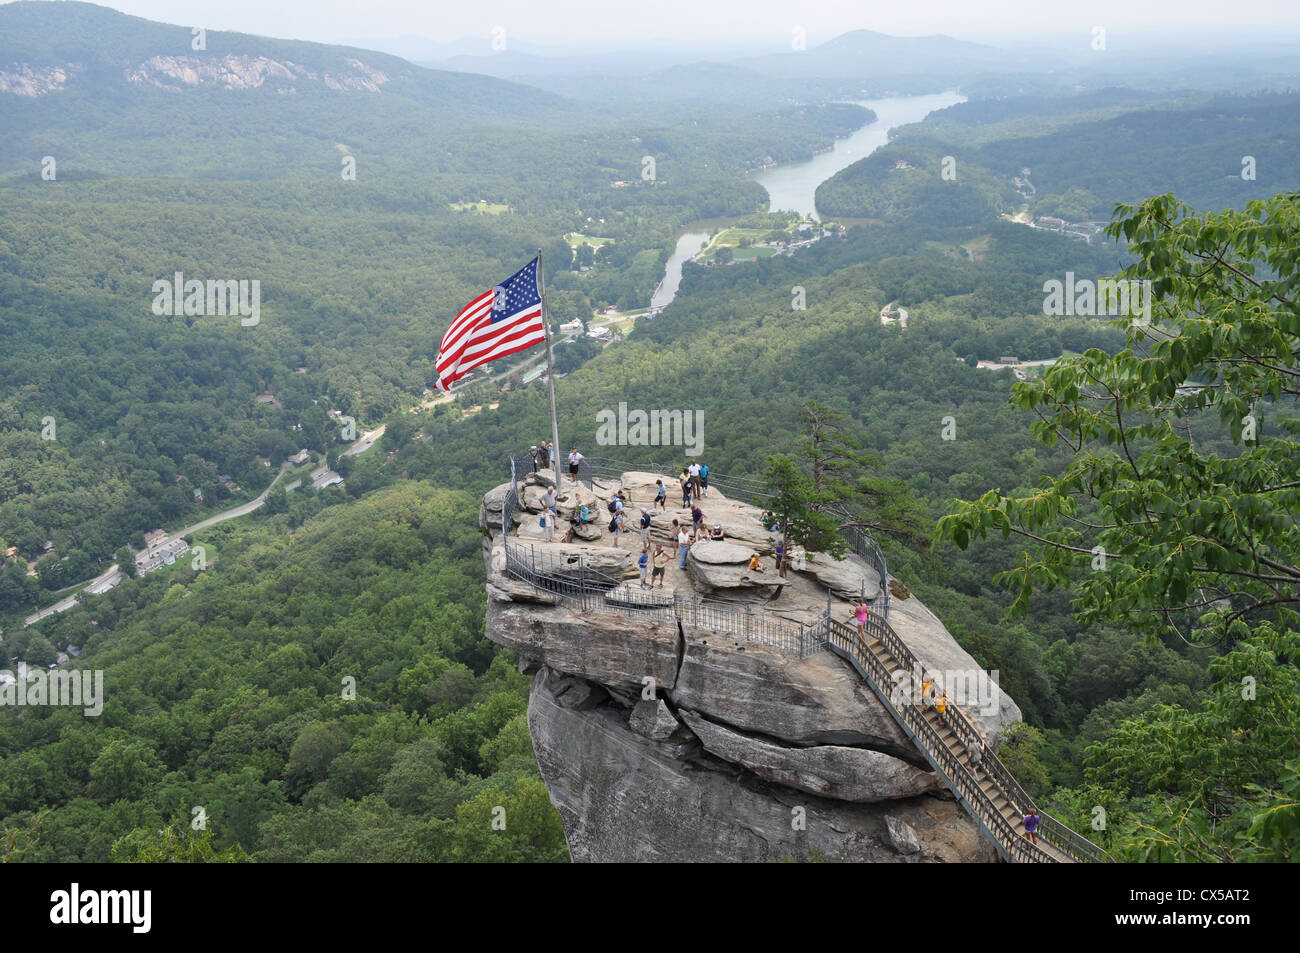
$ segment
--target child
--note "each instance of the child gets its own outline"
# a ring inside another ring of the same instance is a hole
[[[657,491],[653,504],[653,507],[656,513],[666,508],[666,488],[661,479],[656,479]]]
[[[637,562],[640,576],[640,587],[643,589],[648,588],[647,581],[647,576],[650,560],[648,546],[643,548]]]

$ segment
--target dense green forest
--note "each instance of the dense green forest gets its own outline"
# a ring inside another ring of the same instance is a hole
[[[525,716],[528,686],[510,655],[485,639],[478,495],[506,480],[506,457],[550,434],[542,383],[499,394],[484,380],[457,400],[418,408],[443,331],[458,307],[542,249],[554,322],[647,304],[680,229],[705,219],[736,221],[766,211],[765,192],[744,173],[765,161],[804,159],[872,118],[861,106],[791,102],[572,100],[503,80],[426,70],[382,54],[210,32],[207,51],[190,50],[190,32],[74,3],[0,6],[0,63],[75,64],[63,89],[0,97],[0,546],[0,633],[7,658],[44,666],[76,646],[75,667],[106,671],[107,703],[97,719],[61,707],[0,711],[0,859],[149,860],[187,850],[214,860],[567,860],[563,832],[533,762]],[[1226,242],[1275,287],[1253,301],[1251,345],[1295,349],[1294,198],[1277,200],[1268,220],[1213,219],[1173,251],[1146,234],[1116,232],[1087,243],[1002,220],[1005,211],[1107,220],[1113,205],[1170,189],[1201,209],[1233,208],[1296,185],[1296,96],[1219,97],[1111,90],[1068,97],[975,98],[901,131],[890,145],[826,182],[817,195],[823,213],[872,220],[787,256],[713,267],[687,263],[676,302],[608,347],[585,340],[558,348],[561,443],[647,467],[681,466],[682,449],[597,446],[597,412],[619,405],[699,411],[707,462],[717,474],[756,476],[772,454],[794,450],[803,400],[842,410],[848,433],[941,531],[932,549],[881,534],[892,570],[1020,704],[1025,720],[1001,751],[1026,786],[1085,832],[1099,804],[1114,816],[1096,838],[1124,859],[1281,859],[1295,823],[1285,811],[1254,819],[1295,787],[1294,745],[1295,616],[1283,614],[1223,626],[1132,624],[1113,592],[1076,591],[1049,560],[1032,580],[997,575],[1029,559],[992,510],[1082,483],[1073,452],[1033,415],[1044,387],[1056,413],[1078,398],[1077,368],[1118,369],[1149,387],[1131,396],[1140,426],[1155,425],[1184,384],[1216,385],[1214,353],[1241,344],[1237,331],[1195,326],[1200,361],[1178,354],[1153,384],[1144,340],[1111,321],[1044,314],[1044,283],[1066,276],[1157,275],[1164,298],[1204,305],[1167,263],[1187,246],[1209,255]],[[22,617],[102,569],[155,525],[175,528],[255,496],[300,447],[339,469],[345,489],[274,491],[258,514],[198,533],[209,565],[181,560],[25,629]],[[1180,461],[1210,468],[1293,467],[1296,393],[1285,370],[1278,385],[1241,384],[1267,444],[1251,448],[1211,391],[1177,418]],[[198,60],[265,56],[303,66],[246,88],[126,80],[120,63],[139,64],[163,49]],[[262,310],[256,327],[228,316],[159,316],[151,308],[155,280],[185,277],[259,280]],[[1267,516],[1272,556],[1294,568],[1294,518],[1283,495]],[[333,410],[387,430],[376,448],[352,458]],[[1233,705],[1237,683],[1264,671],[1269,728]],[[1027,382],[977,365],[1005,357],[1062,362]],[[1166,432],[1138,431],[1131,452],[1164,460]],[[1231,512],[1183,507],[1230,534]],[[1101,519],[1096,500],[1049,514]],[[891,302],[910,312],[907,328],[879,320]],[[1236,769],[1229,740],[1266,768]],[[600,241],[598,251],[574,251],[573,234]],[[1256,179],[1240,177],[1244,154],[1255,157]],[[944,156],[956,158],[954,181],[940,177]],[[1012,185],[1027,165],[1035,192]],[[506,837],[487,823],[504,807]],[[1061,529],[1029,509],[1036,530]],[[208,829],[187,835],[196,808]],[[1181,774],[1158,766],[1172,750]]]
[[[214,850],[237,849],[257,861],[345,861],[566,860],[563,832],[536,771],[525,719],[528,680],[483,635],[484,600],[476,500],[464,493],[407,482],[347,506],[333,505],[295,527],[295,514],[283,513],[202,538],[219,560],[201,573],[183,565],[123,585],[80,611],[44,621],[39,638],[84,646],[82,658],[107,671],[106,704],[97,719],[68,708],[30,708],[0,719],[0,827],[17,835],[11,851],[26,861],[128,860],[156,845],[162,825],[178,815],[186,828],[196,807],[204,810]],[[490,823],[495,806],[505,807],[506,837],[495,836]]]
[[[1115,203],[1134,203],[1146,197],[1171,191],[1194,207],[1209,210],[1237,207],[1300,185],[1293,158],[1300,141],[1300,96],[1280,94],[1226,97],[1197,93],[1165,96],[1115,89],[1068,97],[974,100],[952,106],[900,131],[886,147],[842,170],[818,187],[818,207],[827,215],[929,223],[975,224],[999,213],[1047,215],[1073,222],[1109,220]],[[1012,181],[1028,168],[1030,187],[1020,194]]]

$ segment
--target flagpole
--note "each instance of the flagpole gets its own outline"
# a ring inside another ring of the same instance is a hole
[[[555,377],[552,346],[552,336],[546,306],[546,298],[542,254],[540,247],[537,254],[537,276],[542,305],[542,314],[546,344],[553,444],[551,454],[554,467],[556,495],[558,496],[561,488],[560,467],[560,447],[558,439],[558,429],[555,392]]]

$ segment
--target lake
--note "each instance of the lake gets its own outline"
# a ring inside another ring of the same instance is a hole
[[[878,118],[844,139],[836,140],[832,151],[819,154],[808,161],[779,166],[757,173],[754,177],[769,193],[771,210],[789,210],[818,219],[815,203],[815,191],[820,184],[848,165],[865,157],[887,142],[889,130],[922,120],[932,112],[967,100],[955,90],[942,93],[861,101],[856,103],[874,111]]]

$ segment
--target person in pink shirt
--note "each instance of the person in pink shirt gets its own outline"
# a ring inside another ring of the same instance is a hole
[[[854,605],[853,618],[855,619],[860,637],[867,642],[866,631],[866,627],[869,617],[869,607],[865,601],[861,599]],[[872,639],[868,641],[868,645],[874,645],[879,639]]]

